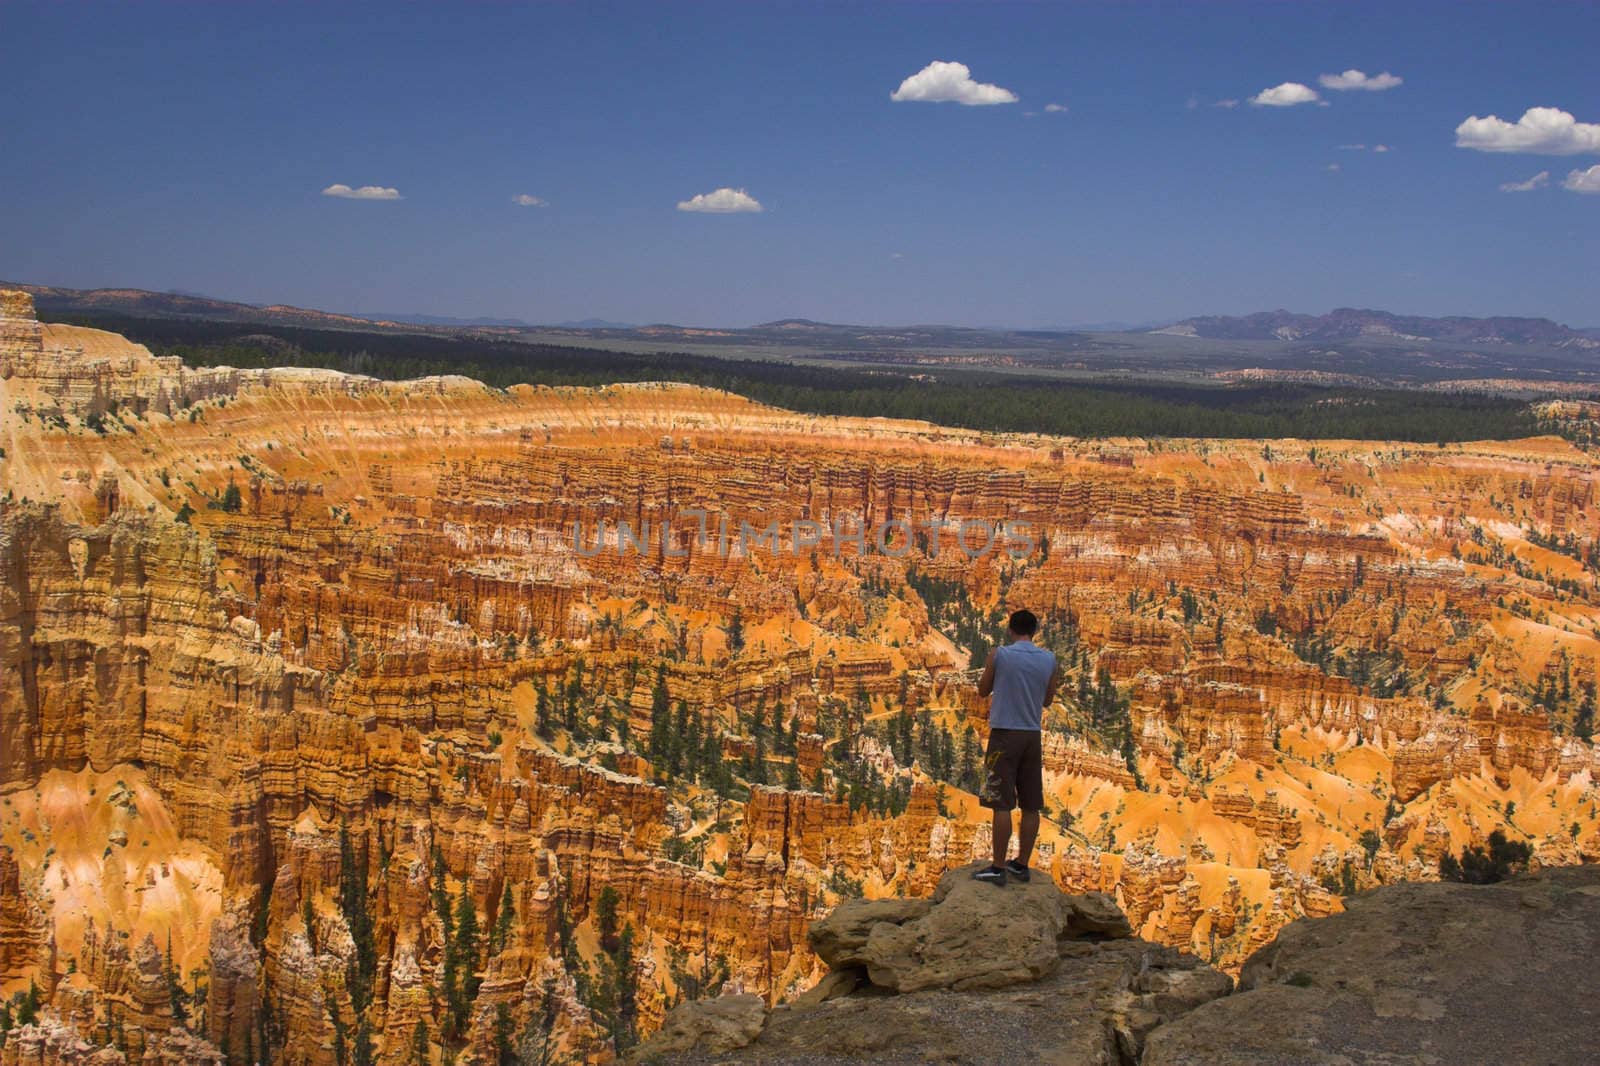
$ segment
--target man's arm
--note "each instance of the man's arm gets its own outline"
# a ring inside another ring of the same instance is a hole
[[[978,694],[980,698],[986,698],[990,696],[994,687],[995,677],[996,649],[991,649],[987,657],[984,671],[978,683]]]
[[[1061,666],[1058,661],[1047,683],[1042,706],[1047,707],[1053,703],[1058,689],[1062,674]]]

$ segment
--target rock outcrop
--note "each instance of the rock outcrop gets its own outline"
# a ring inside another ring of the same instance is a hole
[[[832,968],[826,978],[791,1005],[766,1012],[759,998],[740,996],[686,1003],[668,1014],[660,1031],[629,1056],[634,1062],[833,1063],[1019,1062],[1112,1063],[1137,1061],[1149,1033],[1168,1019],[1230,992],[1232,980],[1188,955],[1132,938],[1126,919],[1103,894],[1068,896],[1043,878],[998,888],[970,880],[975,865],[947,872],[932,898],[846,902],[811,927],[812,946]]]
[[[143,346],[132,344],[118,335],[86,327],[39,324],[31,294],[0,289],[0,380],[7,382],[11,410],[46,419],[72,418],[86,420],[122,410],[139,417],[149,412],[168,414],[197,402],[234,395],[247,375],[235,370],[191,370],[177,357],[155,357]]]
[[[1131,937],[1129,922],[1110,898],[1097,893],[1068,897],[1046,879],[1013,884],[1003,901],[991,887],[970,880],[971,866],[945,874],[931,900],[850,901],[840,905],[829,917],[813,924],[807,934],[815,953],[835,971],[859,969],[872,987],[903,993],[932,988],[950,988],[961,991],[1000,987],[1048,976],[1059,963],[1061,942],[1087,935]]]

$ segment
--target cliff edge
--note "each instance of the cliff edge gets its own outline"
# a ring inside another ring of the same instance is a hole
[[[1594,1061],[1596,1023],[1600,1021],[1593,961],[1600,952],[1600,868],[1552,868],[1487,887],[1429,882],[1389,886],[1346,899],[1345,913],[1291,924],[1244,965],[1236,994],[1180,1017],[1151,1035],[1142,1066],[1196,1066],[1226,1063],[1241,1066],[1334,1066],[1347,1063],[1426,1064],[1578,1063]]]
[[[647,1063],[1030,1063],[1163,1066],[1335,1066],[1341,1064],[1576,1062],[1589,1058],[1597,1018],[1591,961],[1600,949],[1600,870],[1590,867],[1551,869],[1489,887],[1426,883],[1386,887],[1353,897],[1342,915],[1294,922],[1246,963],[1236,992],[1229,978],[1187,955],[1131,937],[1126,921],[1107,896],[1066,896],[1044,879],[999,890],[967,880],[971,867],[946,874],[932,900],[850,901],[811,928],[812,947],[833,967],[828,977],[792,1004],[767,1012],[757,996],[731,996],[681,1006],[667,1016],[660,1032],[633,1052],[632,1061]]]

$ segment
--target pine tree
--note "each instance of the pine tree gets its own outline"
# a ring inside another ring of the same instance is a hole
[[[1594,731],[1596,706],[1595,687],[1592,683],[1586,683],[1583,687],[1584,694],[1574,717],[1574,733],[1579,737],[1587,741],[1592,739]]]
[[[172,948],[171,934],[168,930],[165,958],[165,979],[168,989],[170,1009],[174,1021],[181,1025],[188,1021],[188,1013],[180,976],[174,963]],[[36,986],[30,981],[30,994],[37,1000]]]
[[[908,708],[903,704],[894,721],[890,736],[891,750],[900,766],[910,766],[914,759],[913,728],[913,719]]]
[[[410,1066],[430,1066],[430,1043],[429,1032],[426,1020],[418,1017],[411,1039]]]
[[[615,953],[619,943],[618,910],[620,903],[620,895],[614,887],[607,885],[601,890],[596,903],[596,925],[602,949],[609,953]]]
[[[700,714],[693,714],[688,717],[687,726],[682,742],[686,774],[695,781],[700,781],[705,771],[702,736],[703,722]]]
[[[755,741],[752,755],[750,779],[753,783],[766,785],[769,781],[764,739],[758,735]]]
[[[351,1059],[352,1066],[373,1066],[375,1059],[370,1019],[364,1017],[359,1020],[357,1025]]]
[[[514,1042],[514,1024],[508,1003],[501,1003],[496,1006],[493,1034],[496,1066],[518,1066],[519,1061]]]
[[[311,952],[314,956],[318,951],[316,936],[317,931],[315,913],[311,894],[307,893],[302,899],[302,920],[305,934]]]
[[[339,836],[340,858],[339,905],[355,948],[354,958],[350,961],[347,979],[353,1008],[358,1018],[362,1016],[370,1003],[376,972],[376,954],[372,916],[370,910],[366,860],[364,855],[357,856],[347,826],[342,823]]]
[[[563,704],[563,716],[565,727],[570,734],[581,739],[586,733],[582,712],[584,701],[584,688],[583,683],[584,665],[580,656],[574,663],[574,672],[565,689]]]
[[[445,940],[448,944],[452,929],[452,921],[448,894],[447,873],[442,852],[436,843],[431,848],[432,883],[430,890],[434,910],[441,923]]]
[[[1373,829],[1366,829],[1360,834],[1359,843],[1367,857],[1367,867],[1371,869],[1377,853],[1381,849],[1382,841],[1378,834]]]
[[[670,714],[670,699],[665,680],[665,666],[658,670],[657,680],[652,690],[651,725],[647,751],[647,756],[653,765],[661,763],[666,754],[668,746],[668,735],[671,727]]]
[[[666,758],[669,778],[677,778],[683,770],[686,737],[688,730],[689,711],[685,701],[678,701],[670,733],[667,738]]]
[[[542,683],[536,688],[535,730],[539,737],[546,740],[553,739],[554,733],[549,696]]]
[[[612,959],[612,991],[610,997],[612,1003],[611,1032],[614,1045],[620,1051],[637,1044],[637,978],[634,961],[634,931],[630,923],[624,929],[619,939],[618,947]]]
[[[478,962],[479,942],[479,929],[476,911],[467,885],[463,883],[458,899],[455,915],[455,942],[457,954],[462,966],[463,980],[462,985],[465,992],[465,998],[468,1003],[476,998],[479,982],[476,972]]]
[[[697,757],[703,781],[714,789],[718,789],[722,767],[722,752],[716,724],[714,721],[707,724],[700,736],[700,751]]]
[[[16,1025],[21,1026],[31,1025],[37,1020],[38,1012],[41,1005],[41,996],[35,980],[30,978],[28,990],[20,997],[16,1017]],[[169,958],[170,956],[170,935],[169,937]]]
[[[975,793],[980,785],[978,770],[979,750],[975,728],[969,724],[963,736],[957,782],[960,788]]]
[[[515,917],[511,887],[509,881],[504,884],[493,931],[491,937],[491,954],[497,954],[506,948]]]

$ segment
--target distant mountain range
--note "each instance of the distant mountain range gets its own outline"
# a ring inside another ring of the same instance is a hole
[[[1520,344],[1547,347],[1588,347],[1600,338],[1600,328],[1571,328],[1542,317],[1423,317],[1366,309],[1341,308],[1320,316],[1277,310],[1238,316],[1201,316],[1166,325],[1105,322],[1037,329],[977,328],[929,325],[887,327],[838,324],[800,318],[782,319],[745,328],[689,327],[662,323],[645,326],[597,318],[539,324],[516,318],[442,316],[411,313],[342,314],[283,305],[253,305],[174,290],[163,292],[125,288],[84,290],[0,281],[0,286],[32,292],[41,310],[71,313],[112,313],[166,317],[191,317],[217,321],[264,322],[326,328],[362,328],[386,324],[454,329],[538,330],[549,329],[630,333],[642,337],[754,339],[805,336],[844,346],[851,340],[916,344],[947,343],[954,338],[981,345],[999,338],[1062,338],[1085,333],[1151,334],[1212,339],[1299,342],[1368,340],[1381,341],[1436,341],[1457,344]]]
[[[968,371],[1207,379],[1218,382],[1383,383],[1408,386],[1437,382],[1505,383],[1600,382],[1600,329],[1574,329],[1540,317],[1426,317],[1344,307],[1322,316],[1275,310],[1242,316],[1205,316],[1154,328],[998,329],[933,325],[863,326],[789,318],[741,328],[641,325],[594,319],[535,325],[515,318],[469,318],[403,313],[358,316],[280,305],[257,306],[190,293],[119,289],[86,290],[0,283],[34,293],[42,317],[98,319],[117,332],[136,331],[129,320],[208,322],[243,327],[246,333],[270,332],[271,327],[474,339],[641,354],[668,353],[726,358],[862,364],[924,374]]]
[[[254,305],[217,299],[184,292],[157,292],[145,290],[116,288],[85,290],[40,285],[0,282],[0,288],[19,289],[31,293],[41,313],[70,314],[113,314],[167,318],[195,318],[213,321],[287,325],[335,329],[370,328],[375,322],[359,316],[304,309],[287,305]]]
[[[1317,316],[1278,310],[1242,316],[1211,316],[1192,318],[1148,332],[1159,334],[1229,340],[1342,341],[1373,339],[1439,341],[1461,344],[1519,344],[1549,347],[1599,347],[1590,331],[1579,331],[1543,318],[1513,317],[1428,317],[1399,315],[1377,310],[1342,308]]]
[[[88,314],[101,313],[156,317],[198,318],[213,321],[230,321],[303,326],[313,328],[368,328],[385,325],[423,326],[450,329],[494,328],[520,330],[541,328],[626,330],[635,328],[630,324],[598,319],[560,322],[548,328],[516,318],[473,318],[405,313],[342,314],[283,305],[256,305],[219,299],[192,292],[173,290],[160,292],[130,288],[80,289],[0,281],[0,288],[18,289],[32,293],[41,312]]]

